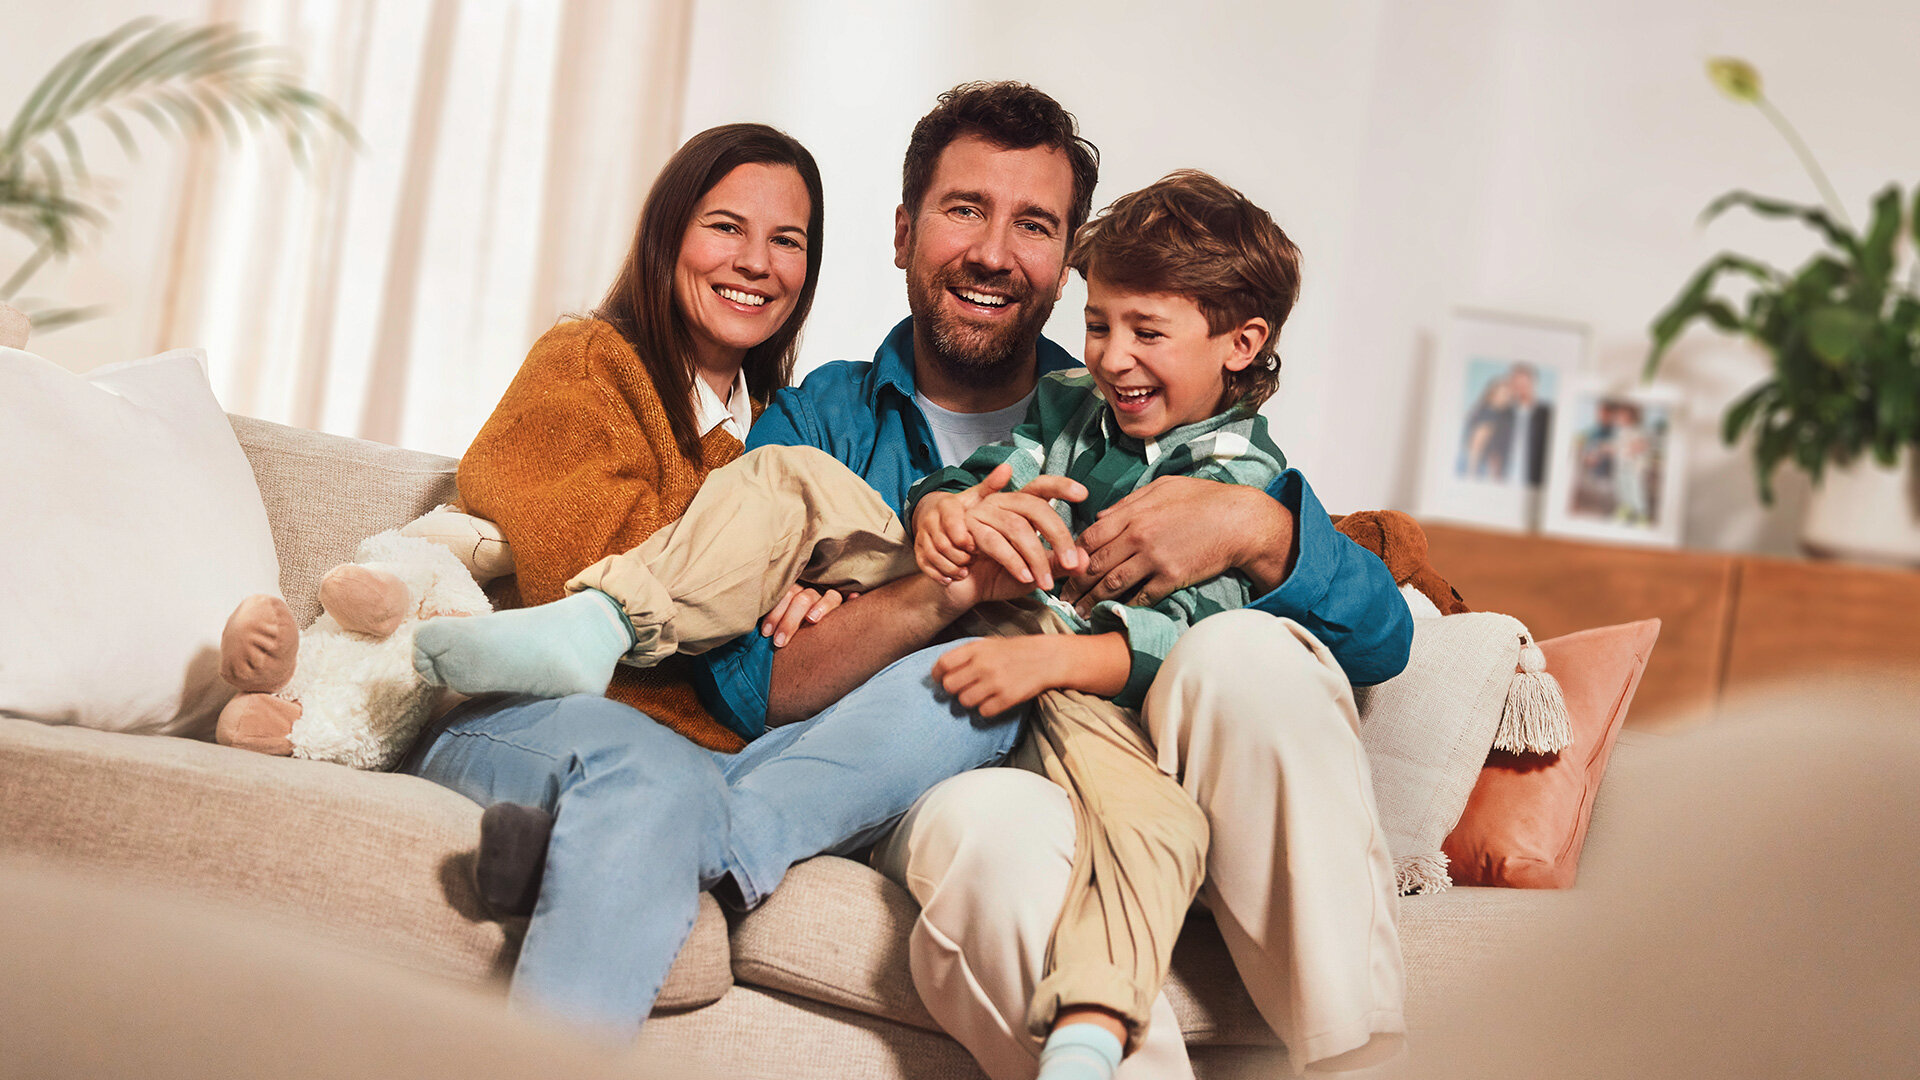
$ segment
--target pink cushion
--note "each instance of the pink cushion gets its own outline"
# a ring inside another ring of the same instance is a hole
[[[1548,667],[1564,691],[1572,728],[1572,744],[1558,755],[1491,752],[1458,823],[1443,845],[1454,884],[1532,888],[1564,888],[1573,886],[1594,800],[1611,752],[1661,626],[1657,618],[1587,630],[1540,642]]]

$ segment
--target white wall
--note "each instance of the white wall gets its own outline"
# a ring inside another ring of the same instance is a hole
[[[901,153],[913,121],[943,88],[969,78],[1024,78],[1058,96],[1104,153],[1099,205],[1178,166],[1210,169],[1274,212],[1306,255],[1304,298],[1281,341],[1286,365],[1273,414],[1281,443],[1333,510],[1414,504],[1428,356],[1451,308],[1470,306],[1572,320],[1591,326],[1598,369],[1627,378],[1644,358],[1647,325],[1698,264],[1728,246],[1794,265],[1812,249],[1794,227],[1729,218],[1702,234],[1692,221],[1710,198],[1737,185],[1809,201],[1815,196],[1790,152],[1756,111],[1721,98],[1702,74],[1708,56],[1743,55],[1762,68],[1770,94],[1805,134],[1856,214],[1885,182],[1920,183],[1920,143],[1910,116],[1920,85],[1910,45],[1920,38],[1920,7],[1897,0],[1843,0],[1817,7],[1791,0],[1729,5],[1700,0],[1622,0],[1616,3],[1376,0],[1342,5],[1286,0],[1171,8],[1151,3],[934,2],[910,5],[703,0],[697,16],[686,130],[751,117],[784,126],[817,152],[827,176],[830,251],[803,362],[866,356],[905,306],[901,276],[888,256]],[[1691,393],[1688,544],[1789,551],[1803,486],[1786,477],[1781,505],[1768,515],[1756,503],[1747,454],[1718,446],[1718,412],[1764,371],[1759,355],[1703,332],[1684,340],[1668,369]],[[1077,291],[1063,301],[1048,331],[1071,349],[1077,341]]]
[[[1910,112],[1920,97],[1920,7],[1907,0],[1761,0],[1736,6],[1702,0],[1459,0],[1455,2],[1263,0],[1181,7],[1130,0],[927,0],[916,2],[697,0],[683,132],[737,119],[766,119],[802,138],[820,158],[828,190],[828,259],[802,362],[866,355],[905,309],[902,278],[890,261],[891,223],[907,131],[940,90],[969,78],[1026,78],[1061,98],[1105,155],[1098,206],[1181,165],[1212,170],[1273,211],[1306,252],[1306,291],[1281,343],[1286,366],[1273,414],[1281,443],[1334,510],[1413,505],[1427,356],[1450,308],[1472,306],[1573,320],[1592,326],[1597,365],[1624,377],[1640,363],[1647,324],[1697,265],[1727,246],[1793,265],[1812,249],[1796,227],[1729,218],[1700,233],[1693,218],[1711,197],[1736,185],[1808,201],[1815,197],[1792,155],[1756,111],[1724,100],[1702,75],[1706,57],[1732,53],[1757,63],[1773,98],[1804,133],[1856,215],[1885,182],[1920,183],[1920,141]],[[114,226],[92,255],[37,283],[67,299],[112,303],[114,317],[35,340],[36,349],[76,369],[157,349],[153,320],[171,206],[174,151],[153,140],[143,161],[121,169],[109,142],[98,156],[123,182]],[[1670,368],[1693,395],[1687,543],[1733,549],[1789,550],[1801,486],[1791,483],[1773,514],[1757,507],[1746,453],[1721,449],[1713,433],[1724,404],[1762,374],[1763,358],[1704,332],[1683,341]],[[0,40],[0,114],[9,115],[38,73],[70,45],[138,13],[202,16],[197,0],[98,0],[82,5],[15,5]],[[1077,282],[1049,326],[1057,341],[1078,349]],[[19,254],[0,234],[0,272]]]

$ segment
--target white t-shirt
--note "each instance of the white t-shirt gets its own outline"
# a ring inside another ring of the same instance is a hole
[[[915,393],[915,401],[928,423],[944,465],[960,465],[980,446],[1006,440],[1025,416],[1033,396],[1031,392],[1010,407],[983,413],[960,413],[947,410],[933,403],[923,394]]]

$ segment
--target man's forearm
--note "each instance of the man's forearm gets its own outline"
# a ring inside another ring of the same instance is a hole
[[[1241,545],[1242,557],[1236,565],[1252,582],[1255,595],[1264,594],[1280,587],[1291,573],[1298,556],[1298,529],[1293,513],[1278,501],[1255,489],[1245,489],[1259,496],[1259,501],[1251,504],[1257,510],[1248,520],[1248,526]]]
[[[773,652],[766,722],[770,728],[807,719],[833,704],[893,662],[927,645],[960,614],[949,610],[942,586],[917,572],[869,592],[831,612],[817,624],[803,629],[784,647]]]

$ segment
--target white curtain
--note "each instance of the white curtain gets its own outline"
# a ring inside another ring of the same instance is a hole
[[[282,151],[230,156],[207,147],[186,168],[158,334],[161,341],[204,343],[220,399],[229,411],[453,455],[462,452],[513,375],[532,340],[559,316],[595,305],[626,251],[647,185],[679,140],[692,0],[214,0],[212,15],[259,31],[297,54],[309,82],[338,103],[359,131],[360,147],[325,139],[304,169]]]

